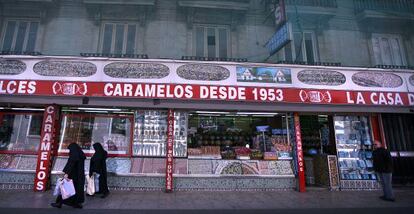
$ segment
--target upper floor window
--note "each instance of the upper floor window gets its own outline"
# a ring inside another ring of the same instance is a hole
[[[401,66],[406,65],[405,57],[404,55],[401,36],[396,35],[388,34],[373,34],[372,39],[373,51],[376,65],[396,65]]]
[[[136,46],[137,26],[136,24],[126,23],[104,23],[102,27],[101,51],[102,53],[121,54],[136,54]]]
[[[293,33],[293,37],[294,35],[293,41],[292,41],[287,45],[283,48],[282,55],[284,55],[284,60],[287,61],[302,61],[310,63],[313,63],[317,61],[317,48],[315,36],[313,32],[303,32],[302,36],[301,34],[302,33],[297,32]]]
[[[19,20],[8,20],[3,31],[2,48],[3,51],[29,52],[33,52],[35,49],[35,45],[37,37],[37,34],[39,26],[39,22],[35,21]]]
[[[216,57],[225,58],[229,57],[229,28],[222,26],[223,27],[213,26],[200,26],[195,26],[195,55],[201,57]]]

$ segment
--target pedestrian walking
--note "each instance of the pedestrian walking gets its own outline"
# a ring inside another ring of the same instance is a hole
[[[79,145],[75,143],[71,143],[68,147],[69,151],[69,157],[67,162],[63,170],[65,179],[72,179],[74,186],[76,194],[68,198],[63,200],[61,195],[58,196],[55,203],[51,203],[51,206],[59,208],[64,204],[71,206],[75,208],[82,208],[82,204],[84,201],[84,187],[85,181],[84,162],[86,157]]]
[[[392,188],[392,172],[393,168],[392,159],[390,152],[378,141],[374,141],[373,162],[374,169],[377,173],[380,179],[384,195],[380,197],[382,200],[389,201],[395,201],[395,199]]]
[[[101,198],[105,198],[109,195],[109,191],[107,183],[107,172],[106,161],[108,153],[104,149],[101,144],[97,142],[93,144],[93,149],[94,147],[95,152],[91,159],[90,164],[89,172],[89,176],[98,176],[99,185],[99,191],[95,192],[95,194],[102,194]]]

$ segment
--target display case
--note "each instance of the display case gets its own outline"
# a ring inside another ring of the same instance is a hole
[[[372,139],[369,121],[367,116],[335,116],[334,119],[335,133],[337,153],[341,180],[376,180],[377,178],[373,169],[372,152]]]
[[[23,112],[19,113],[13,112],[0,112],[0,153],[17,154],[37,154],[40,141],[40,135],[43,117],[43,113],[35,113]]]
[[[290,143],[289,144],[288,134],[287,136],[288,130],[286,129],[272,129],[272,135],[271,140],[273,148],[277,151],[277,155],[278,159],[292,159],[292,147]]]
[[[132,124],[133,116],[125,115],[111,115],[79,113],[73,113],[65,112],[63,116],[61,136],[59,146],[59,153],[63,153],[65,154],[69,152],[67,148],[71,142],[75,142],[81,147],[86,154],[93,154],[94,150],[92,146],[95,143],[101,143],[104,149],[111,155],[118,155],[122,156],[129,155],[130,151]]]
[[[140,110],[135,112],[134,140],[133,141],[133,156],[148,156],[161,157],[166,155],[167,125],[167,111],[163,110]],[[186,157],[187,153],[187,132],[188,114],[185,112],[176,111],[174,114],[174,157]]]

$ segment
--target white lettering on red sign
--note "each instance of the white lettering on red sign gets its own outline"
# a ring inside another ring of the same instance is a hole
[[[252,92],[253,94],[254,100],[269,101],[283,101],[284,97],[283,92],[281,89],[267,88],[254,88]]]
[[[167,130],[167,146],[166,165],[166,176],[165,180],[166,184],[166,191],[172,191],[173,183],[173,142],[174,134],[173,136],[174,130],[174,111],[170,109],[168,110],[167,123],[168,123]]]
[[[41,132],[41,139],[38,156],[38,164],[37,162],[35,181],[34,187],[36,191],[44,191],[48,176],[50,172],[50,164],[51,148],[51,144],[54,140],[53,133],[52,134],[53,129],[52,128],[55,124],[54,118],[56,115],[56,108],[53,106],[49,106],[45,108],[43,124]]]
[[[372,103],[376,105],[404,105],[401,97],[399,93],[392,93],[372,92],[370,96],[371,102]]]
[[[36,91],[36,82],[34,81],[20,81],[16,80],[16,81],[13,80],[9,81],[1,80],[0,83],[0,94],[34,94]]]
[[[115,83],[117,84],[109,83],[105,83],[103,90],[103,94],[106,96],[129,97],[155,98],[191,98],[194,96],[192,86],[188,85],[187,86],[179,85],[150,84],[143,84]]]
[[[207,99],[212,100],[235,101],[272,102],[299,103],[324,104],[374,105],[393,106],[410,106],[414,105],[414,94],[403,91],[393,92],[371,91],[356,91],[334,90],[309,89],[288,87],[284,88],[249,86],[215,85],[199,85],[156,83],[127,83],[105,82],[72,82],[40,80],[33,81],[13,80],[0,80],[0,94],[31,94],[41,96],[59,95],[70,96],[111,97],[167,99]]]
[[[414,105],[414,94],[409,93],[408,96],[409,101],[409,105]]]
[[[302,144],[300,124],[299,117],[298,113],[295,113],[294,116],[294,121],[296,142],[297,146],[296,144],[297,152],[296,150],[298,169],[299,192],[304,192],[305,190],[305,181],[304,166],[303,157]]]

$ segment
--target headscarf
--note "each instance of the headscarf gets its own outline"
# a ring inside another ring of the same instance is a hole
[[[106,159],[107,157],[107,153],[99,142],[93,144],[93,149],[94,147],[95,152],[92,158],[98,160]]]
[[[68,146],[69,152],[69,157],[73,159],[74,160],[82,160],[86,159],[86,157],[81,148],[78,144],[74,143],[72,143]]]

